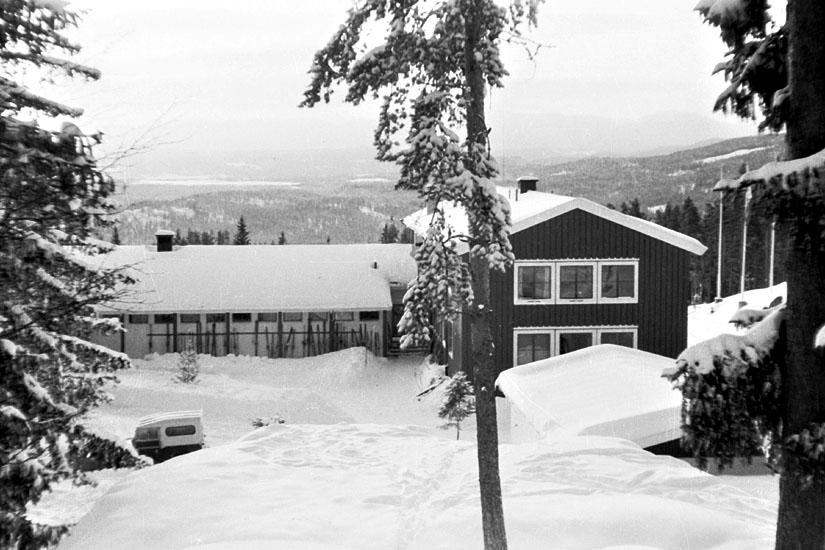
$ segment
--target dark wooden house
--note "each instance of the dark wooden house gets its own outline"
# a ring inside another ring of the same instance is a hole
[[[694,239],[644,220],[625,215],[588,200],[535,191],[535,179],[523,178],[518,189],[498,189],[510,202],[513,222],[511,240],[516,260],[514,266],[503,273],[494,272],[491,276],[491,302],[496,363],[499,371],[597,344],[616,344],[675,358],[687,345],[687,307],[690,301],[689,260],[691,254],[702,255],[707,248]],[[463,370],[472,374],[469,320],[465,315],[445,326],[449,372]],[[419,218],[414,214],[404,221],[416,229]]]

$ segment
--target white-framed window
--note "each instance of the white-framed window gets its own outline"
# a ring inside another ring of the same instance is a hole
[[[597,262],[566,261],[556,263],[558,287],[556,303],[596,303],[595,277]]]
[[[516,274],[514,278],[515,284],[515,297],[516,303],[552,303],[554,292],[553,286],[554,276],[553,278],[554,264],[545,262],[518,262],[516,265]]]
[[[614,260],[598,259],[596,260],[536,260],[516,261],[514,276],[514,305],[638,303],[638,259],[620,259]]]
[[[638,261],[617,261],[599,261],[599,303],[638,303]]]
[[[513,345],[514,351],[514,363],[516,366],[548,358],[554,355],[554,335],[552,330],[541,328],[527,328],[525,329],[515,329]]]
[[[513,348],[513,365],[516,366],[551,357],[561,355],[598,344],[613,344],[636,348],[638,328],[634,326],[580,326],[578,327],[526,327],[514,329]]]
[[[638,344],[637,338],[639,333],[635,327],[612,327],[610,328],[604,328],[599,330],[599,344],[612,344],[632,348],[637,348]]]

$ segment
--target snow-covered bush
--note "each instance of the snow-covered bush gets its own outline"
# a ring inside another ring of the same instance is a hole
[[[766,451],[770,463],[775,465],[779,449],[774,445],[781,436],[780,410],[781,380],[776,354],[783,314],[781,309],[773,312],[743,335],[721,335],[688,348],[677,358],[676,366],[663,372],[683,393],[682,418],[683,446],[696,457],[701,467],[706,467],[708,459],[714,459],[719,467],[731,466],[735,458],[748,458]]]
[[[475,403],[474,390],[472,385],[463,372],[459,372],[450,379],[445,388],[444,401],[438,413],[439,418],[446,420],[446,423],[441,426],[442,429],[449,429],[455,426],[456,432],[456,440],[460,438],[460,423],[475,412]]]
[[[198,356],[194,348],[194,345],[191,337],[187,337],[184,348],[179,355],[178,364],[178,373],[174,380],[181,383],[198,383],[199,367]]]

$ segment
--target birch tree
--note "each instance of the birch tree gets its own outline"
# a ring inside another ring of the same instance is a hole
[[[374,139],[378,159],[397,163],[401,167],[397,188],[417,191],[431,216],[430,228],[416,254],[418,275],[407,292],[404,317],[401,322],[405,342],[431,340],[440,321],[465,308],[471,319],[472,363],[476,401],[479,477],[485,549],[505,549],[506,541],[499,472],[494,387],[495,370],[490,323],[489,288],[490,269],[504,269],[514,260],[509,240],[509,206],[497,193],[493,182],[498,170],[490,151],[484,105],[487,87],[501,87],[506,73],[500,58],[500,47],[504,41],[520,41],[523,27],[535,24],[539,0],[513,0],[503,7],[492,0],[362,0],[349,10],[347,18],[328,44],[315,55],[310,72],[312,78],[301,105],[309,107],[329,101],[341,86],[345,89],[344,100],[357,105],[370,97],[381,101]],[[453,203],[465,208],[469,230],[456,235],[445,217],[445,206]]]

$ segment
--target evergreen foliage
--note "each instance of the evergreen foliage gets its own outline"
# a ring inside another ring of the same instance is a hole
[[[287,240],[283,231],[282,230],[279,236],[277,244],[280,245],[285,245],[287,244]]]
[[[463,372],[459,372],[452,377],[445,388],[444,401],[438,413],[439,418],[446,420],[445,424],[441,426],[443,430],[455,427],[456,431],[456,440],[460,439],[460,423],[475,412],[475,402],[474,391],[472,385]]]
[[[390,244],[398,242],[399,238],[399,232],[397,227],[392,220],[384,225],[382,229],[380,238],[380,242],[386,244]]]
[[[107,467],[132,464],[128,459],[84,429],[85,414],[108,398],[103,387],[116,380],[116,371],[130,365],[127,356],[90,343],[87,338],[94,330],[119,331],[119,322],[95,317],[94,305],[117,298],[127,278],[119,273],[96,269],[82,257],[112,248],[110,244],[92,238],[93,233],[107,231],[114,208],[107,198],[114,192],[114,183],[98,170],[92,149],[100,136],[85,136],[71,120],[81,116],[81,110],[56,103],[29,90],[25,77],[45,69],[75,77],[97,79],[99,71],[50,55],[73,55],[80,49],[65,36],[79,19],[64,3],[14,0],[4,3],[0,15],[0,273],[0,548],[35,549],[53,545],[67,528],[36,525],[27,518],[26,511],[55,481],[67,478],[81,479],[80,462],[94,460]],[[39,123],[50,118],[63,120],[61,131],[48,131]]]
[[[722,40],[731,48],[726,59],[718,67],[730,82],[713,107],[752,119],[756,106],[762,110],[761,129],[786,130],[786,162],[775,162],[745,174],[725,187],[741,198],[743,189],[753,194],[753,207],[764,209],[767,219],[777,221],[779,239],[788,247],[783,266],[787,275],[787,303],[784,322],[770,354],[778,365],[780,390],[766,396],[758,385],[743,388],[746,403],[759,401],[763,410],[778,410],[778,428],[769,440],[772,456],[780,456],[781,477],[776,542],[776,549],[825,548],[825,455],[822,451],[822,427],[825,423],[825,356],[812,345],[825,318],[825,197],[821,175],[825,167],[821,156],[825,146],[825,49],[820,30],[825,26],[825,6],[818,0],[787,0],[786,21],[782,26],[771,23],[766,0],[705,0],[697,7],[707,22],[720,28]],[[701,412],[701,399],[688,393],[682,423],[689,427]],[[724,452],[735,451],[740,430],[736,429],[721,441],[714,458],[724,460]],[[760,415],[743,407],[746,421],[759,425]],[[715,385],[717,394],[727,382],[727,377]],[[722,361],[721,353],[714,360]]]
[[[345,100],[357,105],[369,97],[382,98],[374,141],[380,160],[395,162],[401,169],[396,188],[416,191],[431,214],[431,226],[416,256],[419,274],[408,291],[402,323],[405,342],[427,341],[435,336],[433,327],[445,320],[437,316],[456,312],[453,301],[462,299],[469,310],[477,400],[479,480],[485,549],[507,549],[500,487],[490,312],[490,269],[504,269],[514,261],[509,238],[510,213],[507,203],[499,198],[494,182],[499,169],[490,152],[484,108],[486,87],[501,87],[505,72],[499,52],[503,40],[519,42],[523,25],[535,25],[539,0],[510,0],[508,9],[491,0],[468,0],[397,2],[369,0],[350,9],[347,19],[324,48],[316,53],[310,72],[312,78],[301,105],[310,106],[329,101],[340,83],[347,86]],[[444,205],[454,203],[465,208],[468,219],[468,234],[453,234],[446,223]],[[469,261],[465,263],[457,243],[468,245]],[[467,132],[464,141],[455,132],[461,128]]]
[[[250,238],[246,224],[243,216],[241,216],[239,220],[237,225],[236,232],[232,241],[232,245],[247,245],[251,244]]]
[[[117,226],[114,226],[112,234],[111,243],[115,245],[121,245],[121,241],[119,233]]]
[[[180,352],[177,366],[178,368],[178,373],[174,380],[181,383],[194,383],[198,382],[199,368],[198,356],[194,346],[193,340],[190,334],[187,338],[184,345],[184,349]]]

